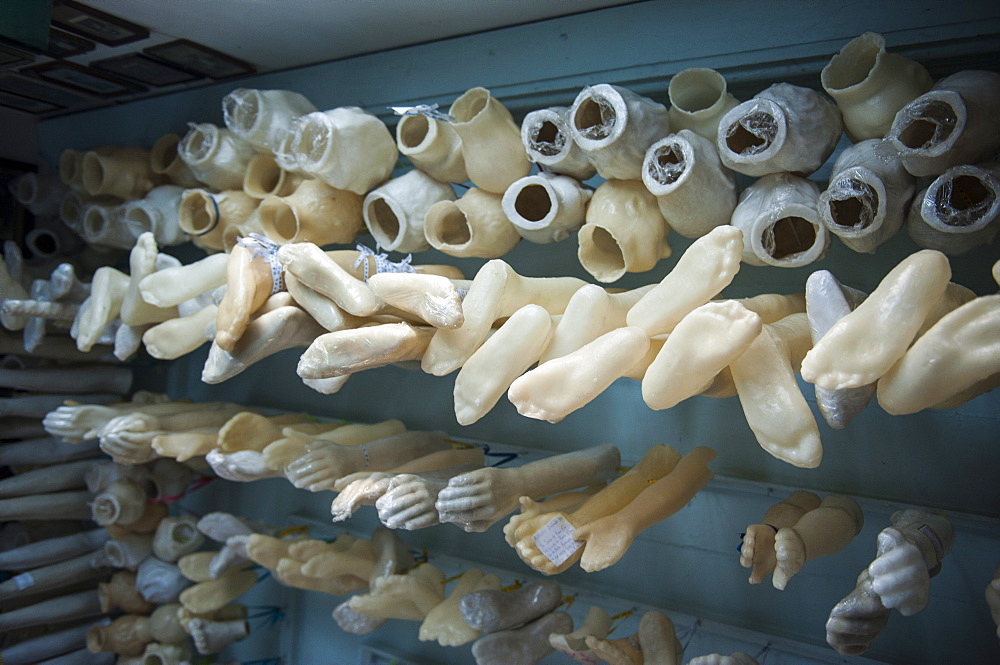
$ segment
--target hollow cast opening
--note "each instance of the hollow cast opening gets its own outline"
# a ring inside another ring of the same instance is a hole
[[[151,169],[156,173],[164,173],[168,171],[178,157],[177,150],[180,140],[179,136],[171,134],[163,137],[156,142],[151,149],[150,158]]]
[[[830,200],[829,205],[830,215],[835,224],[841,227],[860,230],[867,228],[873,223],[877,213],[879,200],[877,192],[868,184],[852,180],[851,187],[858,192],[853,196],[838,200]]]
[[[548,192],[544,186],[537,184],[529,184],[518,193],[514,204],[515,210],[522,218],[532,222],[539,222],[548,215],[552,208],[552,202]]]
[[[921,105],[915,112],[913,118],[909,123],[899,134],[899,140],[907,147],[913,149],[927,149],[946,141],[953,131],[957,122],[957,115],[949,104],[939,101],[933,100]]]
[[[654,180],[663,185],[668,185],[677,181],[683,174],[686,169],[684,154],[680,147],[674,144],[669,144],[658,147],[654,154],[654,158],[649,164],[649,171]]]
[[[208,193],[197,190],[191,190],[182,197],[178,214],[179,223],[184,231],[193,235],[202,235],[212,230],[218,221],[214,213],[216,207]]]
[[[82,168],[82,178],[84,187],[91,195],[95,195],[99,193],[104,182],[105,176],[105,169],[100,159],[94,153],[87,153],[84,158]]]
[[[534,150],[543,155],[548,156],[557,156],[565,144],[565,138],[560,131],[557,125],[550,121],[544,121],[537,127],[531,140],[531,145]]]
[[[61,154],[59,162],[59,172],[61,180],[67,184],[75,182],[79,177],[80,162],[82,158],[81,154],[76,151],[67,149]]]
[[[693,113],[707,109],[716,103],[724,93],[726,88],[725,82],[722,76],[716,72],[689,71],[680,73],[672,79],[670,90],[671,103],[681,111]]]
[[[368,217],[374,226],[379,229],[384,236],[392,243],[396,242],[400,229],[399,221],[392,209],[384,199],[380,198],[375,198],[369,203],[368,210]]]
[[[211,136],[200,128],[194,128],[189,133],[185,142],[184,149],[189,158],[196,163],[204,161],[211,153],[212,148],[214,144],[214,136]]]
[[[844,89],[858,84],[867,79],[875,65],[881,49],[880,44],[875,40],[865,40],[867,41],[854,43],[847,47],[849,51],[834,56],[825,74],[827,87],[834,90]]]
[[[770,145],[777,133],[777,123],[772,115],[761,112],[755,112],[741,118],[735,123],[729,127],[726,133],[726,145],[733,153],[744,155],[753,155],[765,151]]]
[[[400,136],[400,141],[405,148],[415,148],[421,144],[428,135],[430,123],[428,117],[421,115],[405,116],[400,120],[401,126],[399,134]]]
[[[108,221],[102,210],[98,208],[94,207],[87,210],[84,217],[83,224],[85,232],[88,237],[98,237],[102,235],[107,225]]]
[[[484,110],[489,99],[489,93],[484,89],[474,89],[467,92],[454,103],[450,112],[457,122],[468,122]]]
[[[935,207],[942,222],[950,226],[959,227],[974,225],[981,221],[983,216],[993,207],[996,201],[996,193],[984,185],[982,181],[974,176],[968,175],[961,175],[948,182],[944,183],[938,190],[935,198]]]
[[[612,106],[602,100],[587,97],[578,107],[573,119],[574,125],[579,132],[587,138],[594,140],[600,140],[608,137],[614,124],[614,112]]]
[[[453,207],[442,215],[437,226],[437,234],[440,243],[448,245],[463,245],[467,243],[471,240],[471,231],[465,214],[457,207]]]
[[[816,230],[813,224],[801,217],[794,216],[778,219],[773,226],[765,230],[762,239],[763,248],[775,259],[782,259],[809,250],[816,242]]]
[[[624,256],[620,245],[609,231],[601,227],[594,227],[590,236],[591,242],[581,246],[580,260],[586,266],[600,266],[600,272],[607,274],[619,274],[625,271],[626,267]]]
[[[260,210],[260,219],[263,226],[270,231],[269,235],[277,236],[284,242],[290,242],[295,238],[299,230],[298,220],[293,208],[283,201],[276,199],[271,199],[262,204]]]
[[[296,138],[296,152],[306,157],[308,161],[316,163],[321,161],[330,140],[330,129],[324,121],[327,117],[320,114],[319,116],[308,117],[300,126]]]
[[[281,180],[282,170],[273,159],[254,159],[247,173],[247,182],[245,188],[248,194],[268,195],[276,192]]]

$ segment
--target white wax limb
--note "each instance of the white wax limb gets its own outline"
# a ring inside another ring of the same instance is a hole
[[[630,372],[645,356],[650,344],[647,334],[639,327],[623,327],[605,334],[574,352],[548,362],[523,375],[512,383],[507,395],[521,415],[551,422],[558,422],[574,411],[589,403],[616,380]]]
[[[817,424],[795,378],[798,361],[804,348],[808,348],[809,334],[808,322],[805,314],[794,314],[778,323],[765,325],[761,333],[744,353],[730,365],[734,382],[747,420],[761,446],[769,453],[777,458],[799,467],[816,468],[822,459],[822,446]]]
[[[862,386],[877,380],[904,354],[930,311],[945,292],[951,273],[947,258],[939,252],[924,249],[901,261],[858,308],[838,321],[803,358],[801,371],[803,379],[829,390]]]
[[[651,336],[670,332],[689,312],[706,303],[728,286],[739,269],[741,254],[744,250],[743,235],[739,229],[729,226],[717,227],[693,243],[683,254],[674,268],[660,283],[647,293],[630,309],[626,318],[628,325],[641,327]]]
[[[734,300],[705,303],[682,318],[669,335],[642,379],[642,398],[651,409],[667,409],[700,392],[720,372],[741,356],[762,330],[761,318]]]

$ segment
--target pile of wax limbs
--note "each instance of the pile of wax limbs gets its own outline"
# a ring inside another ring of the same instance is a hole
[[[621,460],[617,447],[603,445],[539,459],[511,467],[484,467],[484,450],[451,442],[443,432],[409,431],[396,419],[370,425],[319,422],[302,414],[264,415],[236,404],[132,401],[107,405],[64,405],[49,413],[42,422],[48,433],[65,441],[81,442],[96,438],[101,449],[120,464],[141,464],[164,458],[196,464],[203,460],[223,479],[243,482],[283,476],[299,489],[339,491],[330,508],[335,522],[349,518],[361,505],[375,505],[385,526],[412,530],[450,522],[467,531],[484,531],[521,507],[522,513],[507,526],[508,540],[532,566],[532,538],[559,510],[566,511],[576,530],[573,538],[588,545],[581,550],[584,570],[599,571],[618,561],[639,533],[683,508],[713,476],[707,464],[715,458],[715,450],[698,446],[685,456],[666,444],[652,447],[637,466],[616,479]]]
[[[197,654],[214,654],[248,636],[247,607],[231,602],[258,582],[256,574],[238,567],[213,577],[182,563],[205,543],[203,533],[212,537],[228,526],[224,519],[204,520],[170,514],[170,505],[198,483],[200,474],[188,466],[166,458],[146,464],[123,466],[108,460],[96,446],[37,439],[29,442],[0,444],[0,464],[16,473],[0,480],[0,511],[5,524],[0,541],[0,569],[9,573],[0,587],[0,628],[9,638],[0,651],[4,663],[91,663],[127,665],[152,662],[177,665]]]

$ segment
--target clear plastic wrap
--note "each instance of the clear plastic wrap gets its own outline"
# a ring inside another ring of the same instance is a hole
[[[994,162],[977,165],[962,165],[953,167],[934,180],[931,185],[914,199],[907,221],[907,230],[911,238],[922,247],[939,250],[950,256],[960,255],[978,246],[991,243],[1000,230],[1000,165]]]

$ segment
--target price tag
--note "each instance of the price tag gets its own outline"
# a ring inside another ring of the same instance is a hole
[[[35,581],[30,573],[23,573],[12,578],[12,579],[19,590],[23,590],[35,585]]]
[[[571,537],[575,529],[563,516],[559,515],[551,520],[535,533],[532,537],[542,554],[557,566],[562,564],[583,546],[582,542],[576,541]]]

